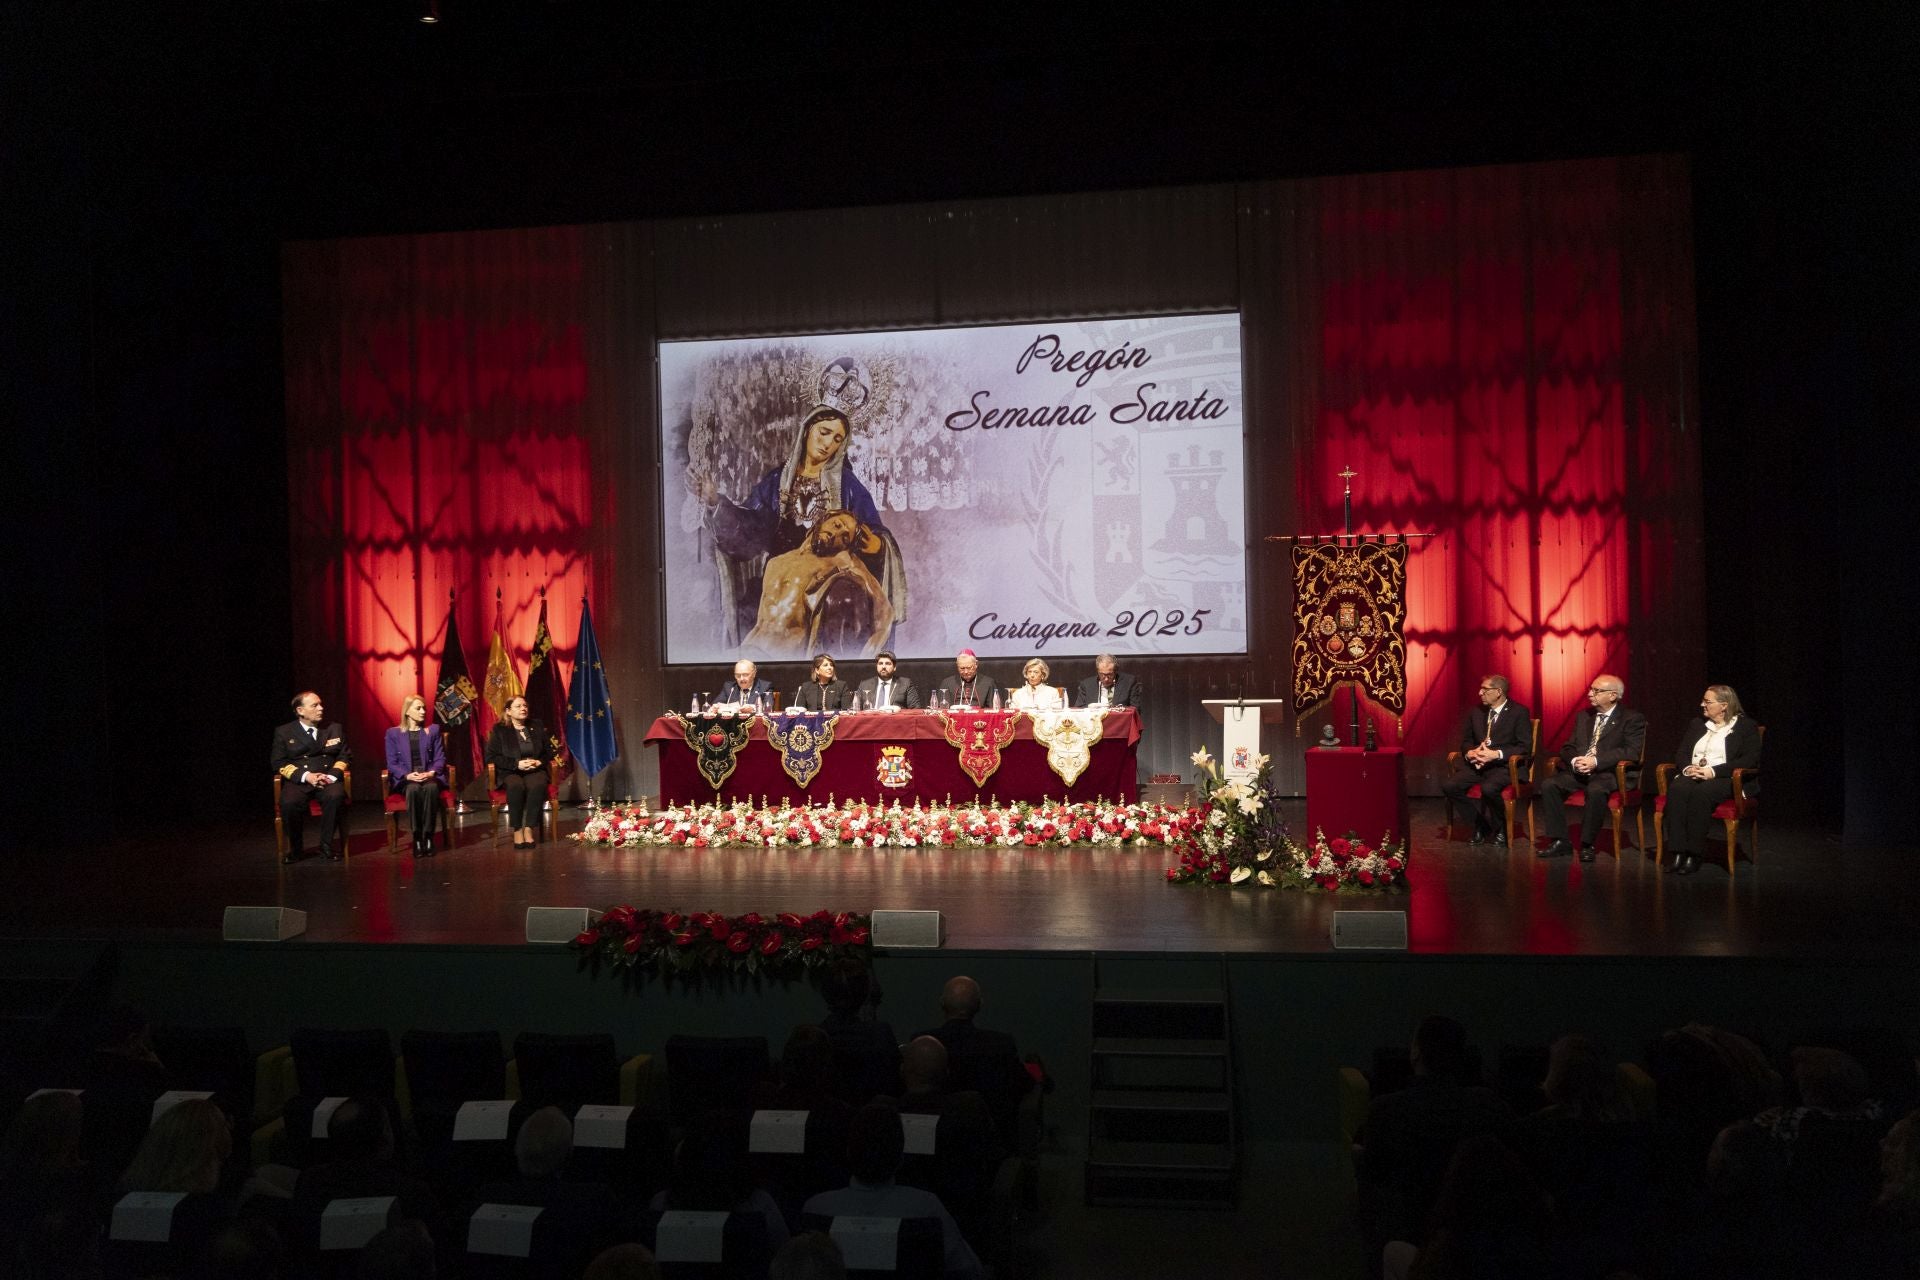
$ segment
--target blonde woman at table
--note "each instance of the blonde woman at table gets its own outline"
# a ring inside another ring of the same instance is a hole
[[[1061,691],[1045,683],[1050,675],[1050,669],[1044,661],[1036,657],[1027,661],[1022,670],[1024,684],[1013,692],[1010,704],[1014,709],[1031,712],[1064,710],[1066,701]]]

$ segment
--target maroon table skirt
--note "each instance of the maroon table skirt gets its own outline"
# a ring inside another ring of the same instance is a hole
[[[848,799],[925,804],[974,801],[1037,802],[1046,799],[1138,799],[1137,756],[1141,725],[1137,711],[1125,708],[1108,712],[1102,723],[1102,738],[1092,748],[1090,765],[1069,788],[1046,762],[1046,748],[1033,739],[1031,720],[1022,717],[1012,741],[1002,750],[1000,767],[978,788],[960,766],[958,749],[946,742],[939,716],[926,712],[869,712],[840,715],[833,742],[821,755],[821,767],[804,789],[782,770],[780,753],[767,741],[764,723],[753,724],[749,743],[737,756],[734,770],[717,791],[697,770],[694,750],[686,745],[679,723],[667,715],[657,718],[644,739],[658,748],[662,805],[742,799],[821,803]],[[911,769],[911,783],[903,788],[882,786],[878,778],[882,748],[887,746],[904,746]]]
[[[1307,830],[1302,834],[1302,842],[1310,842],[1318,829],[1332,839],[1346,835],[1350,831],[1370,844],[1387,832],[1400,841],[1409,837],[1405,758],[1402,748],[1383,748],[1368,752],[1358,748],[1311,748],[1306,751]]]

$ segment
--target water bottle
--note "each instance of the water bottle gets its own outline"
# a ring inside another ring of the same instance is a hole
[[[1001,693],[997,688],[991,697],[990,709],[995,712],[999,712],[1002,708]]]
[[[698,715],[700,712],[700,696],[696,693],[691,698],[689,710],[689,715]]]

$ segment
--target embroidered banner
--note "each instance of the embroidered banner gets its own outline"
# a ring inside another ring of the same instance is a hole
[[[1031,714],[1035,739],[1047,748],[1047,764],[1069,788],[1090,764],[1092,745],[1099,740],[1105,709],[1097,707]]]
[[[780,714],[767,718],[768,741],[780,751],[782,769],[800,786],[805,788],[822,766],[821,754],[833,741],[837,713],[803,712],[795,714]]]
[[[698,716],[675,715],[687,744],[696,754],[698,771],[717,791],[736,768],[738,754],[748,743],[752,717],[724,713]]]
[[[943,710],[940,714],[946,741],[959,748],[959,765],[978,787],[982,785],[1000,766],[1002,748],[1013,739],[1020,712],[980,710],[958,711]]]
[[[1407,543],[1296,544],[1293,549],[1294,578],[1293,709],[1298,717],[1328,702],[1339,685],[1350,684],[1397,715],[1404,715],[1406,684],[1404,635]]]

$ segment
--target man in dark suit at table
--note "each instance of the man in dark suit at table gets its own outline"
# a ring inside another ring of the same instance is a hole
[[[1480,706],[1467,712],[1459,736],[1461,764],[1442,785],[1443,794],[1473,813],[1473,830],[1469,843],[1476,845],[1499,842],[1505,827],[1505,811],[1501,793],[1512,781],[1507,757],[1531,750],[1531,718],[1527,708],[1508,698],[1509,681],[1502,675],[1485,675],[1479,683]],[[1482,791],[1480,800],[1469,799],[1468,791],[1476,785]]]
[[[1550,776],[1539,788],[1550,843],[1536,855],[1545,859],[1571,853],[1564,802],[1575,792],[1584,792],[1581,861],[1593,862],[1595,840],[1606,817],[1608,798],[1617,788],[1616,765],[1623,761],[1637,766],[1643,756],[1646,731],[1645,716],[1619,705],[1624,695],[1624,680],[1605,672],[1595,678],[1587,691],[1591,707],[1577,717],[1572,735],[1559,754],[1567,769]]]
[[[978,658],[971,649],[964,649],[955,657],[956,674],[941,681],[940,690],[951,704],[988,707],[999,690],[993,678],[980,672]]]
[[[922,705],[921,695],[912,680],[898,672],[895,657],[891,652],[883,650],[875,656],[875,676],[862,680],[857,691],[862,706],[868,709],[919,709]]]
[[[845,711],[851,706],[851,692],[844,681],[836,678],[834,661],[829,653],[820,653],[813,659],[811,679],[797,689],[794,705],[798,709],[810,711]]]
[[[1111,653],[1102,653],[1095,658],[1095,675],[1080,681],[1074,700],[1074,706],[1086,707],[1100,705],[1140,707],[1141,684],[1134,676],[1117,671],[1117,661]]]
[[[294,721],[276,729],[270,765],[281,778],[280,807],[288,845],[282,862],[290,864],[301,856],[303,832],[310,801],[317,797],[321,806],[319,852],[325,860],[341,860],[335,843],[339,836],[340,809],[345,799],[344,781],[351,755],[340,723],[324,723],[324,710],[319,694],[307,690],[293,698]]]
[[[770,705],[772,700],[772,688],[770,680],[758,676],[757,664],[752,661],[743,659],[734,664],[731,682],[714,700],[716,705],[752,705],[757,697],[764,697]]]

